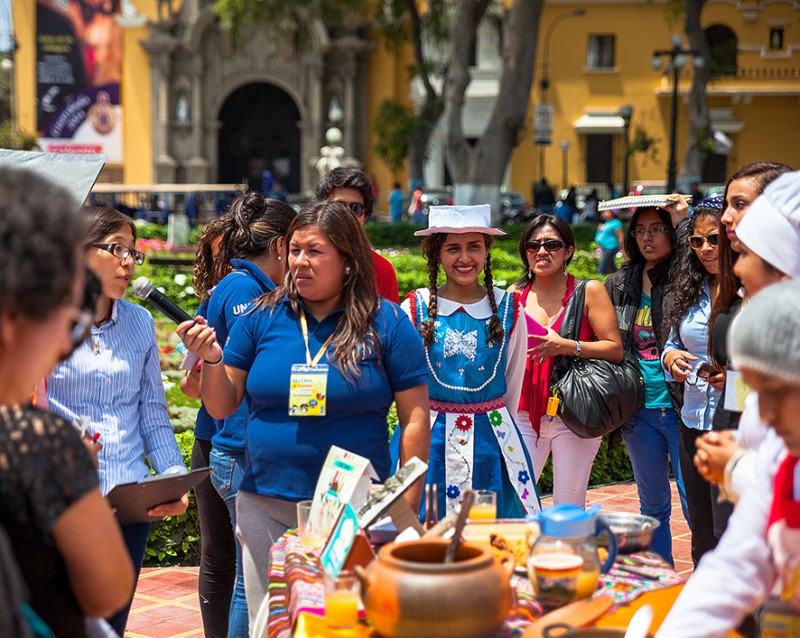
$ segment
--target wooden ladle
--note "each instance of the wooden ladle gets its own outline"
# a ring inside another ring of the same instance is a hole
[[[461,539],[462,532],[475,498],[475,492],[471,489],[465,491],[461,504],[461,507],[456,520],[454,534],[447,548],[443,562],[446,564],[454,562],[457,549]]]

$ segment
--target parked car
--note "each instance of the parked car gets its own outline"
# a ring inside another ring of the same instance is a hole
[[[508,191],[503,190],[500,194],[501,211],[503,223],[512,224],[524,223],[532,217],[533,213],[531,205],[520,192]]]

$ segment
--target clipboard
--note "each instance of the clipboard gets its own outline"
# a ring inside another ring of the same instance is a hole
[[[194,469],[187,474],[154,476],[143,481],[117,485],[108,493],[106,497],[111,505],[116,508],[116,516],[121,525],[151,522],[162,520],[158,517],[151,517],[146,513],[149,509],[158,505],[179,500],[185,494],[210,475],[211,467]]]

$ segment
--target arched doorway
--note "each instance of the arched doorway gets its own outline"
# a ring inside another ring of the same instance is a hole
[[[300,134],[298,127],[300,116],[298,108],[292,98],[284,91],[275,85],[264,83],[255,83],[242,86],[231,93],[222,105],[218,118],[220,126],[218,137],[218,178],[220,183],[231,183],[246,180],[252,190],[262,190],[262,172],[269,169],[277,181],[281,182],[290,193],[299,192],[302,168],[300,164]]]
[[[713,78],[717,78],[723,76],[736,76],[737,70],[737,59],[738,45],[736,34],[728,27],[721,24],[714,24],[705,29],[706,36],[708,41],[711,53],[710,71]]]

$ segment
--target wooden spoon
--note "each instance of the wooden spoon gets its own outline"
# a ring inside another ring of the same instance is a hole
[[[445,564],[452,563],[455,558],[457,548],[461,540],[461,536],[468,517],[469,513],[474,502],[475,494],[474,490],[465,490],[461,503],[461,507],[456,520],[454,534],[446,551],[444,561]]]
[[[544,638],[544,629],[554,624],[565,623],[575,628],[587,627],[603,616],[614,604],[613,597],[605,595],[601,595],[593,598],[576,601],[550,612],[530,624],[522,635],[522,638]]]

